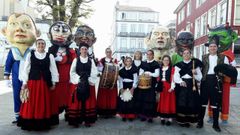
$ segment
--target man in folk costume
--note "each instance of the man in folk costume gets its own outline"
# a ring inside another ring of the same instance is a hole
[[[56,89],[53,91],[51,91],[51,101],[52,117],[52,121],[54,125],[59,123],[59,119],[58,114],[62,112],[67,109],[70,96],[70,90],[69,92],[70,82],[70,76],[69,74],[71,65],[73,60],[76,56],[76,54],[74,50],[69,48],[69,47],[72,42],[72,38],[73,38],[71,29],[69,25],[64,22],[60,21],[59,21],[57,22],[56,22],[50,27],[49,32],[49,37],[52,44],[52,45],[49,49],[49,53],[53,54],[54,55],[58,70],[59,74],[59,83],[56,84]],[[65,113],[65,117],[67,120],[67,116]]]
[[[238,38],[237,34],[229,25],[229,23],[226,23],[226,25],[217,26],[214,28],[209,28],[209,26],[208,25],[209,33],[209,37],[210,39],[215,35],[219,36],[219,45],[218,52],[222,54],[228,58],[229,62],[230,65],[235,67],[236,65],[235,57],[233,53],[232,47],[232,43],[234,43]],[[228,124],[229,112],[230,94],[230,87],[231,85],[235,87],[236,83],[231,83],[233,82],[229,77],[225,76],[223,79],[223,94],[222,103],[221,116],[222,124]],[[212,122],[212,120],[213,120],[211,107],[209,107],[209,121],[207,122]]]
[[[78,128],[79,124],[83,124],[87,127],[90,127],[97,120],[96,103],[95,85],[97,78],[97,69],[95,65],[94,60],[89,58],[87,52],[88,54],[88,44],[84,43],[79,44],[80,55],[81,56],[79,56],[73,60],[70,71],[70,81],[72,84],[70,89],[72,97],[71,98],[69,102],[68,115],[68,120],[69,124]]]
[[[225,56],[216,52],[218,51],[219,41],[219,35],[215,35],[210,38],[210,42],[205,45],[209,47],[209,53],[205,55],[204,54],[202,58],[203,66],[202,73],[203,71],[203,78],[201,84],[201,96],[200,94],[201,100],[201,107],[199,115],[199,121],[197,127],[197,128],[201,128],[203,127],[205,111],[209,100],[210,107],[212,108],[213,114],[213,126],[212,126],[215,131],[219,132],[221,131],[218,120],[219,118],[219,110],[221,106],[221,101],[222,93],[221,84],[219,84],[218,79],[221,79],[215,74],[214,69],[217,65],[225,63],[225,64],[229,64],[229,59]]]
[[[23,77],[23,83],[21,91],[21,99],[22,103],[20,111],[20,117],[18,121],[18,125],[24,130],[43,130],[50,129],[51,125],[51,118],[50,120],[51,115],[50,94],[50,90],[54,90],[56,83],[59,79],[57,68],[55,63],[53,55],[45,52],[46,42],[42,39],[38,39],[36,42],[36,50],[31,51],[27,56],[24,64]]]
[[[7,26],[2,29],[2,33],[6,37],[8,41],[12,46],[8,54],[7,59],[5,65],[4,77],[8,84],[10,83],[10,77],[8,76],[12,75],[13,92],[14,102],[14,109],[16,120],[13,121],[13,123],[16,123],[18,119],[21,104],[20,97],[20,92],[22,84],[22,71],[24,66],[23,66],[25,59],[27,55],[30,51],[29,47],[30,48],[36,40],[36,38],[40,36],[40,31],[38,31],[35,24],[33,20],[29,15],[23,13],[21,14],[15,13],[11,15],[10,15],[8,19]]]
[[[108,118],[113,117],[116,115],[117,107],[117,94],[118,96],[117,84],[116,84],[111,88],[103,88],[99,86],[98,90],[97,101],[97,111],[99,115],[105,117],[103,118]],[[103,58],[99,61],[98,66],[98,70],[103,74],[104,69],[105,69],[106,64],[113,65],[117,65],[117,59],[112,58],[112,51],[110,48],[106,48],[105,51],[106,57]],[[109,79],[115,79],[113,78],[106,78]]]

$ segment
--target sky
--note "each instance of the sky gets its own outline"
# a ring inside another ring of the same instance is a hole
[[[96,0],[92,2],[89,5],[95,10],[91,17],[86,20],[80,20],[94,29],[97,39],[96,43],[94,45],[94,50],[96,57],[100,58],[104,56],[104,52],[105,48],[109,46],[111,44],[112,30],[111,30],[113,22],[113,15],[114,7],[117,1],[117,0],[104,0],[106,1],[100,0]],[[173,12],[181,2],[183,0],[118,0],[120,4],[121,5],[128,5],[146,7],[152,8],[154,10],[159,12],[159,21],[161,25],[166,25],[167,22],[176,18],[176,16]]]

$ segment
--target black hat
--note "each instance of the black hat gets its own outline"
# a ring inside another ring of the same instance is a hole
[[[79,49],[82,47],[86,47],[88,50],[89,46],[87,43],[82,42],[81,44],[80,42]]]
[[[212,35],[214,36],[209,36],[209,42],[204,44],[206,45],[204,46],[209,47],[209,45],[213,44],[217,44],[215,45],[219,46],[219,36],[217,35]]]

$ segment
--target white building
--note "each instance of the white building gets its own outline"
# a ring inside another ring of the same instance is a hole
[[[120,6],[118,2],[115,7],[114,19],[113,28],[113,35],[111,47],[113,51],[113,57],[118,59],[119,60],[121,56],[133,56],[133,53],[137,50],[139,50],[145,53],[147,48],[145,44],[144,43],[144,38],[149,34],[153,27],[159,25],[159,13],[149,8],[145,7],[137,7],[131,6],[121,5]]]

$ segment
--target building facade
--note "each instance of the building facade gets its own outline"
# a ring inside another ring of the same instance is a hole
[[[144,53],[146,52],[147,48],[145,44],[144,43],[144,38],[149,34],[152,29],[153,28],[159,24],[159,13],[149,8],[145,7],[138,7],[121,5],[120,6],[118,2],[115,7],[114,17],[113,28],[113,35],[111,47],[113,51],[113,56],[119,60],[121,56],[133,56],[133,53],[138,50]]]
[[[239,36],[240,34],[240,0],[183,0],[174,12],[177,16],[176,21],[176,33],[180,32],[181,31],[189,31],[193,33],[195,37],[195,39],[194,56],[201,59],[201,56],[206,53],[207,53],[207,49],[204,45],[208,40],[208,35],[207,37],[208,32],[207,25],[211,27],[217,26],[222,24],[226,24],[228,22],[238,34]],[[240,40],[238,40],[234,45],[233,51],[234,51],[236,58],[237,63],[240,64]]]

